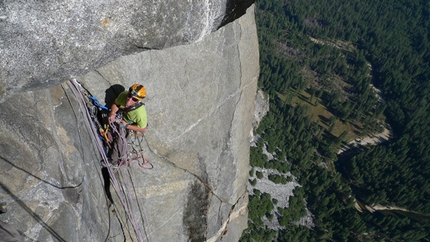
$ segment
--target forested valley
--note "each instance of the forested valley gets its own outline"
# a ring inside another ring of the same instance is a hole
[[[256,18],[260,48],[260,70],[259,87],[269,96],[270,110],[253,134],[260,138],[255,146],[251,147],[250,195],[248,228],[242,233],[241,241],[430,241],[430,75],[430,1],[420,0],[352,0],[348,1],[338,0],[256,0]],[[299,185],[295,187],[286,207],[280,207],[277,200],[267,193],[254,188],[263,178],[259,169],[269,169],[279,171],[268,178],[275,184],[285,184],[291,181],[291,176],[286,175],[289,171]],[[387,126],[392,127],[393,135],[389,141],[379,145],[364,148],[359,152],[340,157],[337,153],[341,147],[350,141],[381,132]],[[301,225],[298,220],[311,213],[312,226]],[[278,227],[268,226],[267,221],[277,220]],[[382,91],[382,97],[375,94],[375,87]],[[273,158],[269,160],[266,152],[272,154]]]

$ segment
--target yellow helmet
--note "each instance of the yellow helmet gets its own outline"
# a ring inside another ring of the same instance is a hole
[[[142,100],[146,95],[146,90],[144,86],[139,84],[133,84],[129,89],[129,95],[133,97],[135,97],[140,100]]]

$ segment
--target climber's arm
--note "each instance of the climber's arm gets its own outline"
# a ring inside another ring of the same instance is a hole
[[[109,116],[108,118],[110,123],[111,123],[115,121],[116,114],[119,109],[119,108],[114,102],[111,107],[111,111],[109,112]]]

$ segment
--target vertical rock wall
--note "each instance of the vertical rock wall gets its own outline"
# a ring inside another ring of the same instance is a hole
[[[147,157],[155,165],[153,170],[143,170],[134,163],[127,169],[128,179],[132,179],[134,203],[138,205],[146,241],[236,241],[247,224],[247,195],[246,188],[249,165],[249,140],[259,68],[258,63],[258,43],[252,6],[243,17],[227,25],[196,43],[122,57],[77,79],[103,102],[110,103],[114,95],[109,88],[115,85],[127,88],[134,83],[142,83],[147,89],[146,106],[149,118],[149,127],[142,145]],[[28,241],[121,241],[134,236],[126,220],[115,192],[111,187],[115,204],[108,209],[108,200],[104,191],[105,181],[95,147],[82,119],[81,110],[66,84],[54,88],[19,94],[0,104],[0,165],[0,199],[9,203],[10,212],[1,215],[0,219],[16,227]]]

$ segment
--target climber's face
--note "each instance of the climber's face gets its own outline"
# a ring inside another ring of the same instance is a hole
[[[127,95],[126,104],[127,107],[133,106],[135,103],[139,101],[138,99],[130,95]]]

